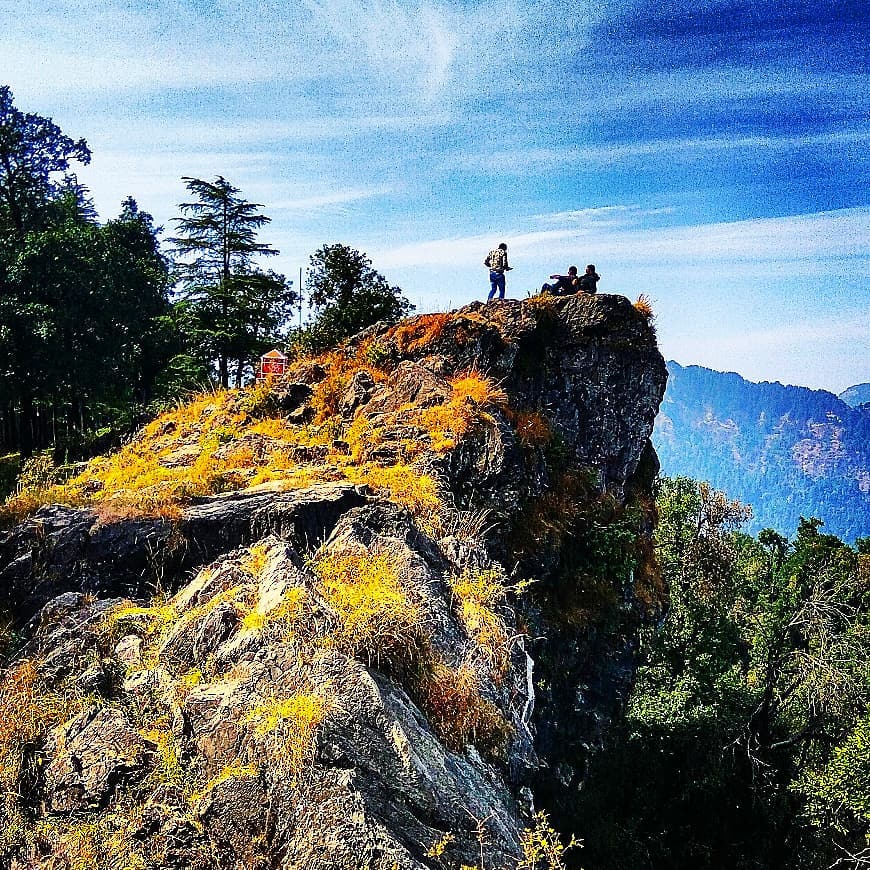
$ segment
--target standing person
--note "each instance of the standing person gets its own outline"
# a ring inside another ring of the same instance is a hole
[[[505,294],[506,282],[505,273],[513,268],[508,265],[507,250],[507,243],[501,242],[497,248],[489,252],[483,264],[490,268],[490,277],[491,287],[487,301],[491,301],[494,297],[497,290],[499,293],[499,299],[504,299]]]
[[[594,295],[597,290],[597,283],[601,277],[596,273],[594,264],[588,264],[585,273],[579,280],[579,287],[581,291],[590,295]]]

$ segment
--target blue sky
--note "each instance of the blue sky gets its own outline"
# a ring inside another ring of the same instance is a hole
[[[180,177],[224,175],[274,219],[261,236],[283,252],[268,264],[294,277],[321,243],[340,241],[369,252],[377,267],[423,311],[464,304],[489,290],[483,257],[498,241],[507,241],[513,265],[507,292],[520,298],[569,264],[595,263],[602,278],[599,291],[652,297],[665,356],[763,379],[838,390],[870,378],[870,221],[868,29],[856,2],[793,0],[530,3],[459,0],[104,0],[0,0],[0,82],[11,85],[19,108],[52,116],[70,136],[87,138],[95,159],[79,176],[91,189],[102,217],[111,217],[128,193],[167,227],[185,193]]]

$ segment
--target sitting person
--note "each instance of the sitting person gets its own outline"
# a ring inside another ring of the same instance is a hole
[[[577,266],[569,266],[567,275],[553,274],[549,276],[551,280],[555,279],[554,284],[545,283],[542,285],[541,292],[550,292],[556,295],[565,295],[577,292],[579,288],[578,271]]]
[[[588,264],[585,273],[579,280],[578,285],[580,291],[593,296],[597,290],[597,283],[601,277],[596,273],[594,264]]]

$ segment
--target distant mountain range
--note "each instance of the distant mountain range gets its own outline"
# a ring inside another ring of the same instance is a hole
[[[870,383],[863,383],[850,387],[838,395],[840,399],[852,407],[856,407],[862,404],[870,403]]]
[[[825,522],[824,530],[851,542],[859,536],[870,536],[870,406],[860,403],[870,401],[870,383],[849,388],[839,397],[826,391],[769,383],[752,383],[733,373],[724,373],[697,366],[683,366],[671,361],[667,389],[652,437],[665,475],[685,475],[708,482],[754,508],[754,517],[747,530],[753,533],[767,526],[793,537],[800,517],[817,517]]]

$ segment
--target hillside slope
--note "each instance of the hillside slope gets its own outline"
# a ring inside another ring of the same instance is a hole
[[[13,868],[379,868],[539,868],[560,866],[562,850],[551,824],[566,834],[580,833],[574,808],[587,761],[630,686],[638,627],[659,616],[666,597],[649,546],[654,513],[649,496],[657,464],[648,440],[667,374],[647,319],[621,297],[598,296],[479,305],[370,330],[339,351],[295,363],[286,379],[259,388],[204,396],[160,417],[118,453],[95,460],[73,481],[18,495],[4,509],[7,520],[20,520],[0,538],[0,607],[14,619],[0,689],[0,863]]]
[[[753,532],[769,526],[788,536],[794,535],[800,516],[824,519],[826,530],[849,541],[870,534],[870,409],[851,407],[829,392],[772,383],[751,383],[735,374],[668,362],[669,383],[652,438],[666,475],[683,475],[707,481],[753,507],[754,517],[747,530]]]
[[[862,383],[850,387],[839,394],[839,398],[851,407],[856,407],[862,404],[870,403],[870,383]]]

